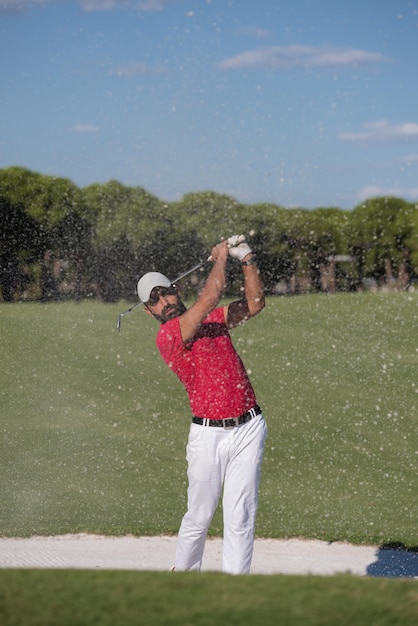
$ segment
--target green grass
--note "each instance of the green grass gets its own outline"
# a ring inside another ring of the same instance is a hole
[[[54,571],[9,571],[0,572],[0,623],[4,626],[90,626],[99,624],[103,626],[217,626],[221,624],[248,626],[259,624],[263,626],[282,624],[289,626],[354,626],[414,626],[418,619],[418,601],[417,586],[414,581],[368,579],[340,576],[331,579],[324,577],[271,576],[231,577],[221,574],[183,574],[130,572]]]
[[[2,355],[0,370],[0,459],[1,483],[0,534],[7,537],[80,532],[145,535],[177,532],[186,502],[185,444],[191,415],[184,389],[158,356],[154,342],[157,324],[139,309],[123,319],[121,335],[114,329],[117,315],[127,304],[107,305],[96,302],[53,304],[0,304],[0,336]],[[418,294],[401,293],[270,298],[261,316],[233,332],[233,339],[247,366],[269,426],[260,496],[257,535],[268,537],[300,536],[365,543],[401,542],[408,546],[417,546],[416,513],[418,442],[417,428],[418,398]],[[221,510],[217,512],[210,532],[214,535],[222,533]]]
[[[0,462],[1,480],[0,535],[23,536],[84,531],[111,534],[147,534],[176,533],[185,507],[186,475],[184,452],[190,417],[185,392],[154,350],[156,324],[139,310],[123,319],[121,335],[117,335],[114,321],[124,306],[87,303],[0,305],[0,334],[2,357],[0,368]],[[416,547],[418,356],[418,294],[391,293],[270,299],[264,313],[232,335],[247,366],[270,427],[261,486],[257,533],[267,537],[299,536],[367,543],[399,542]],[[182,626],[273,624],[317,626],[407,626],[418,623],[418,599],[416,581],[344,576],[329,577],[269,576],[232,577],[217,573],[185,574],[178,573],[39,570],[0,570],[0,623],[5,626],[175,625]],[[221,533],[221,509],[210,530],[213,535]]]

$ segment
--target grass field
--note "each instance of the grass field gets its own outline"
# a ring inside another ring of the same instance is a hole
[[[123,319],[121,334],[115,331],[116,316],[126,306],[86,303],[0,305],[1,343],[1,439],[0,444],[1,488],[0,533],[5,537],[85,531],[109,534],[155,534],[176,532],[185,507],[186,485],[185,445],[190,417],[186,395],[177,379],[164,365],[153,344],[158,325],[139,309]],[[270,298],[262,315],[233,332],[233,339],[247,366],[269,426],[260,497],[257,534],[266,537],[298,536],[363,543],[401,542],[408,546],[416,546],[418,432],[417,428],[418,398],[418,294],[393,293],[379,294]],[[222,522],[219,509],[210,532],[214,535],[221,533]]]
[[[1,475],[0,535],[23,536],[80,532],[142,535],[176,532],[185,507],[186,484],[185,447],[190,415],[185,393],[153,347],[157,324],[139,310],[124,318],[120,336],[115,329],[116,316],[127,304],[86,303],[0,305],[1,373],[0,461]],[[268,537],[304,537],[378,544],[398,541],[409,547],[417,546],[416,516],[417,510],[418,294],[393,293],[356,295],[312,296],[269,299],[265,312],[232,335],[247,366],[269,426],[260,497],[257,535]],[[416,582],[338,576],[333,578],[273,576],[230,577],[220,574],[173,574],[142,572],[4,571],[0,571],[0,624],[29,626],[110,624],[141,625],[278,624],[384,626],[417,624],[418,602]],[[221,534],[221,509],[210,530],[213,535]]]
[[[405,580],[362,579],[346,576],[338,576],[333,578],[286,576],[246,576],[233,577],[222,574],[180,574],[141,572],[122,572],[60,571],[0,571],[0,623],[5,626],[218,626],[222,624],[245,626],[301,626],[416,626],[418,617],[417,582]]]

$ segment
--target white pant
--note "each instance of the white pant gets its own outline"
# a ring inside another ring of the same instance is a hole
[[[200,570],[207,532],[219,501],[223,486],[224,541],[223,546],[223,571],[233,574],[242,574],[249,573],[252,559],[261,465],[265,440],[268,428],[262,415],[258,415],[250,421],[240,426],[229,429],[191,424],[187,448],[188,474],[188,509],[183,518],[179,532],[176,553],[176,571]]]

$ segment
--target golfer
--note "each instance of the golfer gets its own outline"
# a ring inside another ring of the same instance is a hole
[[[175,571],[200,570],[207,532],[223,489],[224,540],[223,545],[223,571],[232,574],[249,574],[252,558],[261,464],[267,427],[244,366],[231,341],[229,330],[258,314],[265,307],[264,290],[254,255],[242,236],[233,236],[215,246],[210,253],[213,266],[203,289],[194,304],[187,309],[181,300],[176,286],[165,276],[157,272],[146,273],[138,282],[137,291],[147,313],[153,316],[161,325],[156,338],[156,344],[164,360],[182,382],[187,392],[193,416],[187,446],[188,478],[188,506],[180,527],[176,550]],[[241,263],[244,276],[244,298],[223,306],[217,306],[226,286],[226,267],[229,254]]]

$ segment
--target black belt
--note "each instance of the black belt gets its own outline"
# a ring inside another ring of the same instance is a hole
[[[232,428],[245,423],[251,420],[258,415],[262,413],[261,409],[257,404],[254,407],[245,413],[238,417],[232,418],[227,418],[215,420],[214,419],[202,418],[194,416],[192,419],[192,423],[205,426],[215,427]]]

